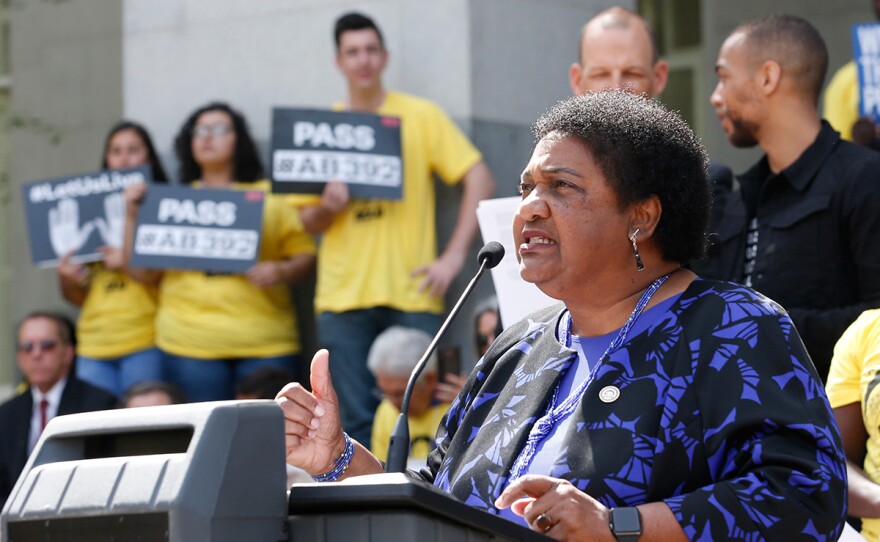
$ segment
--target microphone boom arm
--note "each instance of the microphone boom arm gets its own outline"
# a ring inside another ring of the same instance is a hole
[[[487,268],[495,267],[502,258],[504,253],[503,246],[496,242],[489,242],[480,252],[479,257],[480,265],[479,269],[469,283],[421,358],[411,374],[406,387],[400,413],[394,427],[389,443],[388,453],[385,472],[404,472],[409,454],[410,438],[407,414],[413,389],[429,358],[436,348],[440,340],[444,335],[451,322],[458,313],[479,279]]]

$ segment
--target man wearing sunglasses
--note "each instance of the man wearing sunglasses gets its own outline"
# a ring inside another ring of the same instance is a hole
[[[0,509],[4,504],[47,422],[55,416],[83,412],[113,408],[117,399],[111,394],[77,379],[70,371],[75,357],[70,327],[61,316],[45,312],[35,312],[26,317],[18,327],[16,360],[19,368],[30,388],[0,406]]]

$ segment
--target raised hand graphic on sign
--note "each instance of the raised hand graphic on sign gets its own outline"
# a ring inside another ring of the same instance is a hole
[[[125,222],[125,200],[122,192],[117,192],[107,195],[104,199],[105,219],[99,218],[95,220],[96,225],[102,238],[107,246],[116,247],[121,247],[123,243],[124,228]]]
[[[64,198],[59,201],[57,207],[50,209],[48,215],[49,234],[52,247],[58,257],[78,250],[85,242],[95,227],[94,223],[90,221],[80,227],[79,220],[79,205],[74,199]]]

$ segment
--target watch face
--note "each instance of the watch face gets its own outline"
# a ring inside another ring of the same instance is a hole
[[[640,515],[638,509],[633,507],[625,507],[623,508],[613,508],[611,511],[611,523],[612,531],[616,534],[641,534],[641,526]]]

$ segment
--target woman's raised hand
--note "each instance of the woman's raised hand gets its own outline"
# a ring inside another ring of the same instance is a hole
[[[285,424],[285,439],[287,463],[300,468],[313,475],[320,475],[332,469],[335,461],[344,452],[346,443],[343,434],[339,413],[337,396],[332,384],[329,368],[329,352],[323,348],[314,355],[311,365],[311,393],[298,383],[288,383],[278,394],[275,399],[284,412]]]

